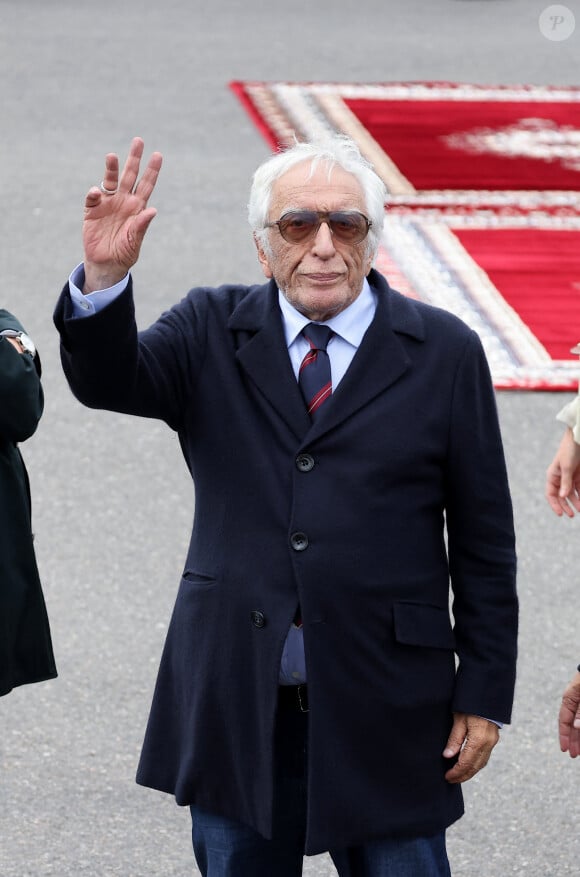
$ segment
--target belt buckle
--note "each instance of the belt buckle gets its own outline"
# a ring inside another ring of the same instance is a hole
[[[296,690],[299,708],[301,713],[309,713],[308,698],[308,694],[306,686],[307,685],[301,684],[296,687]]]

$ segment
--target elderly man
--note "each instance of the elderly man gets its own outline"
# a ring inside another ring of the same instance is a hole
[[[162,163],[155,152],[140,177],[143,142],[135,138],[121,175],[117,156],[108,154],[103,182],[89,191],[85,201],[84,262],[72,274],[55,310],[64,370],[74,394],[84,405],[161,419],[177,432],[196,490],[196,509],[189,549],[164,650],[137,777],[138,783],[174,794],[178,803],[191,806],[195,856],[202,874],[214,877],[295,877],[302,873],[303,855],[329,850],[341,877],[449,875],[444,830],[463,814],[461,786],[487,763],[503,722],[509,722],[515,675],[517,608],[512,512],[494,396],[486,361],[478,336],[450,314],[396,294],[372,267],[384,218],[385,186],[351,141],[336,136],[319,143],[299,144],[268,159],[254,174],[248,213],[266,285],[197,288],[145,331],[136,331],[130,270],[155,212],[148,204]]]

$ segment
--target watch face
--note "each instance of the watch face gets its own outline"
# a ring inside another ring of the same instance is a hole
[[[24,333],[21,333],[19,337],[20,342],[24,350],[33,356],[35,355],[36,349],[34,343],[30,337]]]
[[[24,352],[28,353],[34,357],[36,353],[36,348],[31,338],[23,332],[10,329],[0,331],[0,335],[15,338],[20,344]]]

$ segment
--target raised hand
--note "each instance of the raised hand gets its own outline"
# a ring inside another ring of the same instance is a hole
[[[145,234],[156,213],[156,209],[148,206],[148,201],[154,189],[162,163],[162,156],[157,151],[153,153],[140,179],[139,175],[144,146],[143,139],[136,137],[132,141],[123,171],[119,177],[119,161],[116,154],[107,154],[104,176],[100,187],[94,185],[86,195],[83,229],[85,280],[83,292],[87,293],[112,286],[123,278],[137,261]]]

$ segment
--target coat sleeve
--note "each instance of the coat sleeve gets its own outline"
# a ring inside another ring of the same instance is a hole
[[[35,362],[29,354],[21,354],[4,338],[0,338],[0,437],[11,442],[22,442],[33,435],[42,416],[44,400],[42,387]],[[15,328],[21,328],[16,321]]]
[[[72,393],[86,406],[164,420],[172,429],[179,430],[190,397],[195,373],[201,366],[205,348],[205,319],[197,313],[191,295],[163,315],[147,330],[140,332],[136,325],[132,285],[130,280],[126,290],[100,311],[90,317],[74,317],[68,284],[64,288],[54,312],[54,321],[61,338],[61,362]]]
[[[512,506],[494,391],[486,358],[479,337],[472,332],[458,367],[452,400],[447,465],[447,500],[446,515],[449,557],[458,663],[454,710],[506,722],[510,722],[516,675],[518,604],[516,589],[516,553]]]

